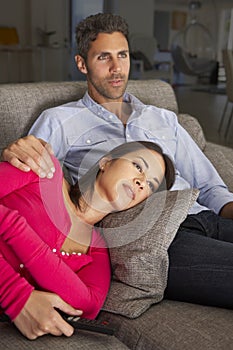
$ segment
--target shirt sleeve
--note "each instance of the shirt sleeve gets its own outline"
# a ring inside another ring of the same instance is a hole
[[[67,138],[65,134],[65,129],[62,124],[63,124],[63,119],[60,114],[66,114],[63,109],[61,113],[59,106],[55,108],[53,108],[43,111],[37,119],[29,131],[29,134],[32,134],[38,138],[40,138],[49,143],[52,147],[53,151],[55,155],[60,161],[64,160],[68,150],[70,146],[66,143]]]
[[[92,261],[79,272],[75,273],[60,257],[53,253],[48,245],[44,243],[34,230],[28,224],[25,218],[20,216],[17,211],[14,211],[1,205],[0,208],[0,217],[1,227],[0,232],[1,238],[15,253],[19,259],[30,273],[34,279],[42,289],[58,294],[63,299],[74,307],[84,311],[83,316],[90,318],[96,317],[106,297],[108,291],[110,280],[110,263],[107,249],[102,247],[95,247],[91,248],[91,253]],[[11,317],[15,315],[11,314]]]
[[[178,124],[176,129],[177,131],[177,144],[175,158],[175,164],[182,177],[194,188],[198,188],[200,192],[198,199],[199,204],[203,205],[218,214],[223,206],[227,203],[233,201],[233,194],[229,192],[229,190],[212,164],[200,149],[185,129]]]

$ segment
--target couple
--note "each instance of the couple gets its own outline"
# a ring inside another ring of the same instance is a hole
[[[4,160],[26,172],[32,170],[41,177],[41,181],[50,181],[57,176],[58,169],[50,156],[51,152],[48,141],[52,146],[55,155],[68,171],[70,184],[74,184],[105,154],[116,146],[132,141],[145,141],[159,144],[164,153],[174,161],[176,177],[172,189],[199,188],[200,194],[197,201],[180,227],[168,251],[169,257],[169,267],[167,285],[165,293],[166,298],[223,307],[233,308],[233,233],[233,197],[216,171],[191,138],[178,123],[176,116],[172,112],[143,104],[135,97],[125,92],[127,84],[130,66],[127,23],[119,16],[108,14],[99,14],[89,17],[80,23],[76,30],[78,53],[75,59],[79,70],[86,75],[88,91],[80,101],[76,101],[44,111],[33,126],[28,137],[22,139],[9,146],[3,153]],[[42,298],[40,293],[40,305],[47,305],[41,308],[40,318],[31,303],[26,303],[27,311],[19,314],[20,320],[17,325],[20,330],[24,320],[27,334],[33,338],[46,333],[71,335],[71,329],[59,319],[53,308],[60,307],[71,313],[75,311],[54,294]],[[52,325],[50,319],[51,313],[55,320]],[[46,225],[40,225],[40,229],[46,229]],[[89,245],[85,242],[83,249]]]

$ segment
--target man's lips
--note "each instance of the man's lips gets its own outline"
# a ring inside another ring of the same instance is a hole
[[[135,194],[133,190],[129,185],[125,184],[123,184],[123,187],[128,197],[132,200],[136,199],[135,198]]]
[[[124,80],[121,78],[115,78],[110,80],[109,79],[109,83],[113,86],[118,86],[122,85],[122,84]]]

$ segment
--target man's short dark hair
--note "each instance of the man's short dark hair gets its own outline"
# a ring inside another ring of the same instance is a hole
[[[114,32],[121,32],[125,37],[128,42],[128,25],[126,21],[121,16],[112,14],[102,13],[97,13],[99,14],[89,16],[78,24],[76,28],[76,41],[77,45],[78,53],[81,56],[86,60],[90,42],[95,41],[99,33],[106,33],[110,34]]]

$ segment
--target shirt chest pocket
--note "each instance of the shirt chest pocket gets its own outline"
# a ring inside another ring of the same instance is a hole
[[[176,139],[175,134],[171,128],[163,128],[163,129],[152,132],[148,130],[145,130],[144,133],[148,141],[152,142],[157,143],[161,146],[164,152],[165,153],[169,155],[170,155],[173,159],[176,151]]]
[[[70,148],[72,147],[83,148],[89,147],[90,148],[95,146],[96,145],[106,142],[108,140],[104,137],[103,133],[100,134],[99,135],[97,131],[96,132],[92,132],[86,133],[80,136],[72,135],[74,136],[68,136],[67,139],[67,143]]]
[[[76,136],[71,136],[67,137],[68,150],[65,159],[65,165],[69,168],[75,169],[79,169],[80,174],[84,173],[102,157],[108,150],[108,140],[103,139],[103,135],[99,135],[95,133],[87,133],[78,137]]]

